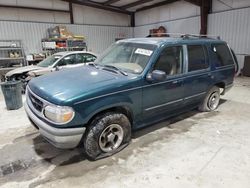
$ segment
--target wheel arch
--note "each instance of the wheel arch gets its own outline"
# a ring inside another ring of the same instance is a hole
[[[221,93],[223,96],[225,93],[225,91],[226,83],[222,81],[222,82],[215,83],[214,86],[216,86],[223,90]]]
[[[130,107],[129,107],[125,105],[115,105],[117,106],[108,107],[110,108],[103,109],[97,112],[90,117],[87,123],[88,126],[96,117],[97,117],[108,112],[115,112],[124,114],[129,120],[132,126],[133,122],[133,118],[134,119],[133,113]]]

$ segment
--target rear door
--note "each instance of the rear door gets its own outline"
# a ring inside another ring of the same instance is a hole
[[[187,62],[185,70],[186,74],[183,81],[184,87],[185,98],[184,99],[184,105],[191,105],[196,103],[200,103],[200,102],[204,97],[211,83],[212,76],[211,73],[210,63],[209,62],[207,46],[199,44],[196,44],[192,45],[187,45],[185,46],[186,56]]]
[[[88,53],[78,53],[80,54],[76,54],[76,59],[75,64],[78,65],[83,65],[85,63],[94,62],[96,60],[96,56],[93,55]]]
[[[84,61],[82,62],[86,63],[93,62],[97,59],[97,57],[91,54],[87,53],[83,53],[78,55],[81,55]]]

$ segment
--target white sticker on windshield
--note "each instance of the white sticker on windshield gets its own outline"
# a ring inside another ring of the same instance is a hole
[[[147,56],[151,56],[151,55],[153,51],[145,49],[139,48],[137,48],[135,52],[137,54],[146,55]]]

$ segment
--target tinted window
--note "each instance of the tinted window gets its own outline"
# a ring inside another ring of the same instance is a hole
[[[194,71],[208,68],[208,64],[206,60],[206,49],[201,45],[191,45],[187,47],[188,49],[188,71]]]
[[[213,45],[212,46],[212,51],[214,52],[215,56],[215,66],[218,67],[223,66],[230,65],[234,63],[233,59],[228,47],[224,44],[215,44]]]
[[[154,67],[154,70],[160,70],[166,72],[167,75],[173,75],[182,73],[183,51],[181,46],[175,46],[173,47],[168,47],[163,50],[160,55]]]
[[[85,61],[83,54],[76,54],[75,63],[75,64],[84,63],[84,59]]]
[[[81,54],[83,57],[85,63],[92,62],[94,62],[96,59],[96,57],[90,54]]]
[[[61,60],[59,61],[57,65],[60,66],[70,65],[75,64],[75,54],[71,54],[73,55],[69,55],[65,57]]]
[[[76,64],[83,63],[94,62],[96,58],[96,57],[90,54],[86,54],[88,53],[84,54],[77,54],[76,57],[76,63],[75,61]]]

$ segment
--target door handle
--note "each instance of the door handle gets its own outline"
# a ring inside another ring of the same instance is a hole
[[[208,73],[208,76],[213,79],[214,79],[214,75],[213,75],[210,73]]]
[[[180,82],[182,82],[182,80],[176,80],[172,82],[172,84],[176,84]]]

